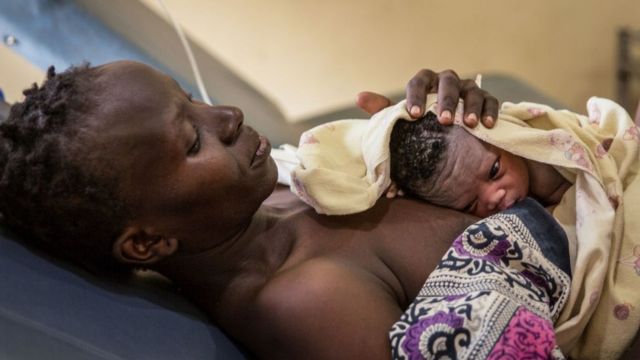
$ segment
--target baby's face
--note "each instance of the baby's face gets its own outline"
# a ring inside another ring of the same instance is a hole
[[[491,145],[484,143],[470,135],[465,136],[457,136],[450,143],[443,170],[431,193],[436,194],[434,202],[481,217],[485,217],[510,207],[516,202],[525,198],[528,194],[529,182],[528,169],[524,159]]]

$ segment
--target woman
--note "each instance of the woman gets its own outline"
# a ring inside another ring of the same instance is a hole
[[[267,358],[389,358],[388,331],[414,297],[454,237],[475,220],[469,216],[404,199],[384,200],[366,213],[342,217],[319,216],[284,189],[275,189],[276,173],[268,141],[244,124],[241,110],[233,107],[210,106],[192,100],[171,78],[147,66],[131,62],[115,62],[95,68],[75,68],[57,76],[50,70],[46,84],[26,91],[26,101],[13,106],[9,119],[0,128],[2,136],[0,206],[4,222],[49,247],[88,265],[112,269],[144,267],[156,270],[173,280],[225,330],[257,356]],[[459,81],[455,73],[420,71],[408,85],[408,103],[413,115],[422,113],[412,105],[424,103],[425,92],[440,85],[442,121],[449,122],[459,95],[466,97],[468,122],[491,121],[497,116],[497,101],[468,81]],[[389,103],[387,99],[365,92],[358,100],[362,107],[372,112]]]

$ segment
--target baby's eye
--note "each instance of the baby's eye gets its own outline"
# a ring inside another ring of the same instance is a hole
[[[193,143],[189,149],[187,153],[188,156],[193,156],[197,154],[200,150],[201,145],[200,138],[200,132],[199,128],[194,125],[192,125],[196,134],[195,139]]]
[[[189,101],[189,102],[193,102],[193,95],[192,93],[188,93],[187,96],[187,97]]]
[[[495,179],[499,173],[500,169],[500,159],[499,156],[493,164],[490,170],[489,177],[491,179]]]

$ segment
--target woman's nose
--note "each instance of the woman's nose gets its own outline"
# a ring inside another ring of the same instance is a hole
[[[239,108],[231,106],[215,106],[216,118],[216,124],[218,128],[218,136],[223,143],[230,144],[234,142],[240,132],[244,117],[242,112]]]

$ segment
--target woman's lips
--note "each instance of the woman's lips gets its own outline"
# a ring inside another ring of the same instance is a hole
[[[259,142],[251,163],[252,167],[260,163],[270,155],[271,146],[267,138],[263,136],[259,135],[258,138]]]

